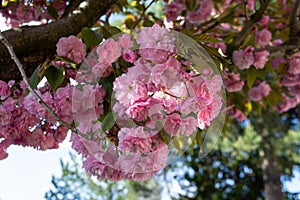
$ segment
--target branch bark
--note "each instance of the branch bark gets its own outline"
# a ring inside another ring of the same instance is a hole
[[[105,13],[116,0],[87,0],[81,2],[77,8],[70,13],[68,17],[62,18],[52,23],[38,26],[27,26],[19,28],[16,28],[3,32],[4,37],[11,43],[15,50],[18,57],[22,63],[27,74],[31,75],[35,68],[47,58],[51,58],[55,54],[57,41],[62,37],[71,35],[75,35],[79,33],[83,27],[90,26],[96,23],[99,18]],[[17,67],[10,57],[9,53],[3,44],[0,44],[0,79],[7,81],[13,79],[21,81],[22,77]]]
[[[242,43],[251,30],[255,23],[259,22],[265,13],[271,1],[272,0],[264,0],[260,8],[250,17],[250,19],[245,25],[241,31],[234,40],[231,44],[232,47],[238,48]]]
[[[283,44],[286,45],[294,45],[299,43],[300,38],[299,33],[300,35],[300,23],[298,15],[299,14],[300,6],[300,0],[295,0],[292,10],[290,18],[289,29],[290,29],[289,34],[289,39]]]

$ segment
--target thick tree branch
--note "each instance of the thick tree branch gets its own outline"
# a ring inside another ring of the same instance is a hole
[[[29,75],[33,72],[35,68],[47,58],[53,56],[56,50],[56,44],[59,38],[79,33],[83,27],[90,26],[94,24],[110,7],[117,0],[87,0],[81,2],[79,6],[67,17],[63,18],[52,23],[38,26],[27,26],[13,29],[3,32],[4,37],[11,43],[15,50],[18,57],[23,64],[25,71]],[[0,79],[5,80],[9,80],[14,79],[18,80],[23,79],[17,67],[11,59],[9,53],[3,44],[0,44]]]
[[[250,18],[250,19],[245,25],[241,31],[234,40],[231,44],[232,47],[238,48],[242,43],[251,30],[255,23],[259,22],[265,13],[265,12],[268,7],[271,0],[263,0],[261,6]]]
[[[300,24],[298,14],[299,14],[300,4],[300,0],[295,0],[291,14],[290,19],[289,30],[290,28],[289,34],[289,38],[285,43],[285,45],[294,45],[298,43],[300,39]]]

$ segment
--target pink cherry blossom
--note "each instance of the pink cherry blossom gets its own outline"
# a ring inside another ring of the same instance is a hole
[[[196,118],[191,116],[183,118],[177,113],[173,113],[169,115],[168,115],[166,119],[164,124],[164,128],[167,133],[172,136],[177,136],[180,134],[187,136],[190,136],[196,129],[198,125],[197,120]]]
[[[118,41],[121,47],[125,49],[133,48],[132,47],[132,43],[130,35],[124,34],[122,36],[118,38]]]
[[[137,54],[133,51],[128,49],[125,49],[123,52],[122,56],[124,60],[128,62],[133,63],[135,62],[137,58]]]
[[[166,61],[168,57],[170,52],[173,53],[175,50],[175,39],[171,33],[168,30],[157,25],[152,26],[154,27],[148,28],[144,27],[138,35],[136,41],[140,46],[139,47],[139,52],[142,57],[146,60],[150,60],[157,63],[161,63]]]
[[[172,87],[181,77],[180,71],[180,65],[179,61],[174,58],[169,58],[167,62],[163,64],[159,64],[153,67],[151,71],[151,76],[154,84],[158,87],[166,86],[168,88]]]
[[[82,40],[72,35],[67,38],[65,37],[60,38],[56,46],[57,48],[57,55],[60,56],[66,57],[72,60],[76,63],[78,64],[82,62],[86,55],[85,47],[86,47]]]
[[[186,5],[178,1],[174,1],[172,2],[166,6],[166,14],[167,20],[168,22],[176,20],[179,15],[182,11],[186,9]]]
[[[265,14],[259,22],[262,26],[267,26],[269,21],[270,21],[270,17],[266,15]]]
[[[211,14],[214,7],[213,2],[212,0],[202,0],[200,4],[200,8],[199,9],[201,12],[201,21],[205,21]]]
[[[259,102],[263,99],[261,98],[268,96],[271,90],[270,86],[264,81],[265,82],[262,82],[257,86],[250,89],[248,93],[250,100],[256,101]]]
[[[117,42],[112,39],[109,39],[100,44],[96,50],[98,57],[98,62],[103,65],[108,66],[110,65],[118,59],[121,55],[121,48],[118,42]]]
[[[228,108],[227,113],[231,118],[236,119],[236,120],[241,122],[246,120],[246,117],[244,113],[242,113],[242,111],[236,108],[233,108],[233,107],[229,109]]]
[[[201,22],[202,16],[201,12],[197,10],[198,11],[188,11],[187,16],[187,21],[192,24],[200,24]]]
[[[280,113],[286,112],[287,111],[297,106],[300,102],[300,97],[299,95],[294,97],[289,97],[284,94],[283,93],[283,98],[284,98],[282,102],[282,103],[278,104],[280,105],[275,106],[275,109]]]
[[[279,82],[280,84],[284,86],[289,87],[300,85],[300,74],[296,74],[298,75],[288,75],[283,77]]]
[[[238,72],[237,74],[231,73],[226,73],[224,76],[224,83],[225,87],[228,92],[235,92],[239,91],[243,88],[244,84],[244,81],[240,79],[240,75]]]
[[[291,58],[289,62],[289,70],[288,70],[290,74],[295,74],[293,75],[300,74],[300,53],[296,54],[294,54]]]
[[[0,81],[0,100],[2,100],[6,98],[10,93],[10,89],[7,83],[1,80]]]
[[[121,128],[121,129],[118,133],[119,142],[119,146],[118,146],[123,152],[140,153],[149,153],[152,147],[152,142],[151,135],[143,130],[143,127],[140,126],[136,128]]]
[[[272,38],[272,36],[271,32],[267,29],[266,28],[260,31],[257,31],[254,38],[256,44],[262,47],[263,47],[267,46],[270,42]]]
[[[211,102],[206,105],[206,106],[201,109],[197,116],[198,120],[198,124],[199,128],[203,130],[204,129],[208,126],[209,126],[212,120],[217,117],[217,116],[220,112],[222,107],[222,102],[220,97],[218,96],[217,96],[213,98]]]
[[[254,64],[253,64],[256,69],[263,69],[268,60],[269,52],[265,50],[262,51],[254,52],[255,61]]]
[[[131,106],[130,105],[126,111],[126,114],[130,117],[136,120],[141,121],[146,119],[148,115],[149,111],[148,111],[149,109],[153,104],[154,103],[152,98],[149,98],[145,100],[141,100],[135,101]]]
[[[244,50],[237,50],[233,52],[232,59],[234,64],[241,70],[248,69],[254,63],[255,59],[253,55],[253,52],[254,48],[250,46],[249,46]]]

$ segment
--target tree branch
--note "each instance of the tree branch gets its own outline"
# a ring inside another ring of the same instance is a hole
[[[83,27],[90,26],[96,23],[99,18],[105,13],[116,0],[87,0],[81,2],[79,6],[67,17],[58,20],[52,23],[38,26],[27,26],[19,28],[16,28],[3,32],[4,37],[11,43],[15,50],[18,57],[22,63],[27,74],[31,74],[40,63],[44,62],[45,58],[50,58],[55,54],[57,41],[62,37],[71,35],[75,35],[79,33]],[[3,44],[0,44],[0,80],[9,80],[13,79],[18,80],[23,79],[17,67],[10,57],[9,53]]]
[[[289,34],[289,38],[285,43],[286,45],[290,45],[297,44],[299,42],[300,38],[299,33],[300,35],[300,24],[298,16],[300,5],[300,0],[295,0],[291,14],[290,18],[289,29],[290,29]]]
[[[69,4],[64,11],[63,16],[62,14],[61,18],[64,18],[68,16],[72,11],[76,9],[83,0],[73,0],[69,1]]]
[[[266,9],[267,9],[269,4],[272,1],[270,0],[264,0],[266,1],[262,1],[261,7],[250,17],[250,19],[245,25],[241,31],[234,40],[231,44],[232,47],[238,48],[242,43],[251,30],[255,23],[259,22],[265,13]]]
[[[52,108],[48,106],[45,102],[30,85],[28,80],[29,80],[26,74],[20,61],[17,57],[14,51],[12,46],[8,41],[3,35],[1,31],[0,34],[0,40],[4,45],[7,49],[11,57],[11,58],[17,66],[26,85],[29,90],[37,100],[46,110],[48,112],[62,125],[66,127],[72,131],[74,133],[78,134],[83,137],[86,138],[88,138],[86,134],[82,133],[67,123],[62,120],[52,109]]]

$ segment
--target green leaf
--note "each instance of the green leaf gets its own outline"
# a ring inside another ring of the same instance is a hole
[[[104,38],[107,38],[105,39],[112,37],[114,35],[118,34],[122,32],[121,30],[114,26],[111,26],[107,24],[103,24],[105,25],[101,27],[101,29],[103,33]]]
[[[44,73],[43,68],[42,66],[44,65],[39,65],[35,70],[30,78],[29,82],[30,86],[34,89],[37,89],[37,86],[43,77]]]
[[[199,148],[201,148],[203,141],[201,136],[201,132],[200,129],[198,129],[196,135],[196,141]]]
[[[217,58],[220,62],[222,61],[228,64],[231,64],[231,61],[225,57],[224,57],[219,53],[217,49],[211,47],[204,44],[200,44],[210,55],[211,56]]]
[[[49,83],[53,89],[54,91],[63,83],[64,79],[64,69],[63,67],[57,68],[53,66],[51,66],[45,71],[45,75]]]
[[[103,132],[104,132],[111,129],[114,126],[116,117],[117,117],[117,113],[109,112],[111,113],[108,113],[105,117],[102,122],[101,128]]]
[[[103,37],[101,33],[97,33],[90,29],[86,27],[81,30],[82,38],[85,44],[87,49],[91,47],[92,46],[97,46],[103,39]]]
[[[256,79],[257,75],[257,71],[254,67],[250,67],[247,71],[247,84],[249,88],[253,88],[252,87]]]
[[[55,7],[51,4],[47,7],[47,9],[48,13],[55,19],[59,18],[58,17],[58,13]]]
[[[215,43],[217,43],[221,42],[220,40],[208,34],[204,33],[205,34],[198,34],[193,36],[194,39],[199,42]]]
[[[172,139],[169,134],[168,134],[163,130],[158,133],[158,134],[160,138],[164,143],[168,145],[171,141]]]

